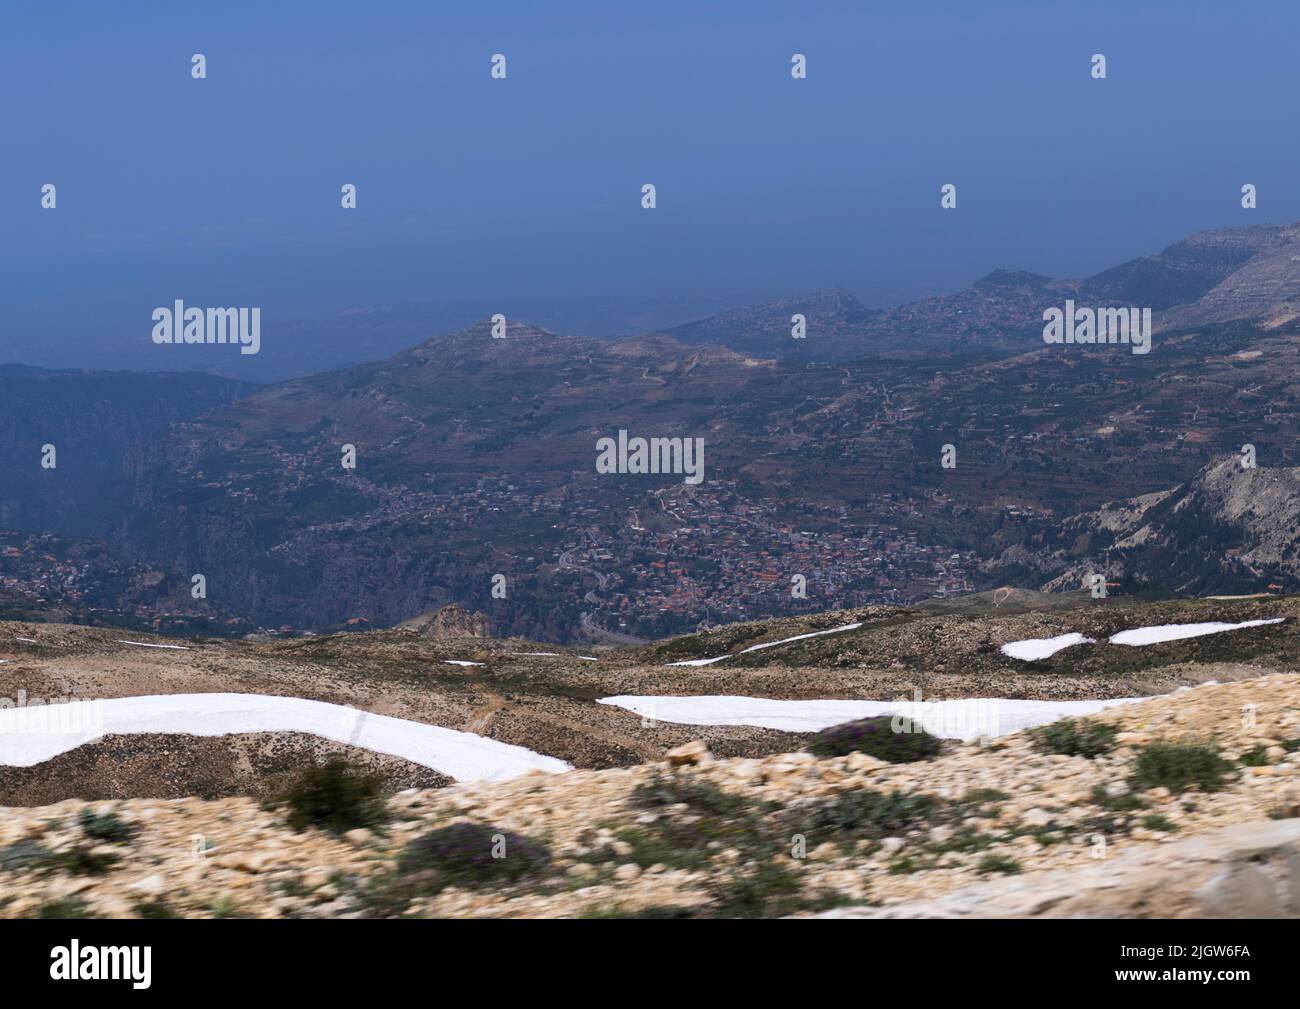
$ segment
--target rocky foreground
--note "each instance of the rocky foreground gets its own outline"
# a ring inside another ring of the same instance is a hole
[[[962,914],[1178,915],[1255,913],[1300,915],[1300,872],[1300,675],[1278,674],[1223,684],[1208,684],[1105,711],[1065,734],[1020,733],[986,744],[950,744],[934,759],[892,765],[860,753],[821,759],[807,752],[714,760],[701,743],[678,748],[665,762],[557,775],[533,774],[504,783],[405,791],[388,798],[366,829],[293,829],[287,808],[249,799],[82,801],[0,810],[0,916],[17,917],[708,916]],[[1220,873],[1215,861],[1253,851],[1262,868],[1243,882],[1236,862]],[[1157,880],[1166,899],[1152,899],[1152,887],[1115,881]]]

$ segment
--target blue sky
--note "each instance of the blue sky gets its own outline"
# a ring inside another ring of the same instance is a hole
[[[875,306],[958,288],[998,265],[1080,276],[1157,248],[1197,228],[1300,219],[1300,136],[1292,107],[1300,86],[1300,4],[1258,3],[1246,13],[1213,3],[713,3],[558,3],[36,2],[0,3],[0,276],[0,360],[75,361],[83,349],[147,341],[149,309],[179,296],[195,304],[261,304],[268,318],[392,300],[566,297],[769,291],[773,296],[840,283]],[[1244,181],[1259,186],[1260,210],[1242,211],[1237,195]],[[958,210],[939,210],[939,185],[958,184]],[[359,186],[358,211],[338,207],[343,182]],[[1089,78],[1091,53],[1107,54],[1108,80]],[[39,209],[40,186],[58,185],[58,210]],[[492,53],[507,54],[508,80],[488,77]],[[639,207],[641,183],[658,185],[659,208]],[[190,79],[191,53],[207,54],[208,79]],[[808,55],[808,80],[790,79],[793,52]]]

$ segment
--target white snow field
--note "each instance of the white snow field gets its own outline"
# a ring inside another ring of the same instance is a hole
[[[1138,646],[1185,639],[1244,628],[1281,623],[1284,618],[1252,620],[1237,623],[1211,622],[1199,623],[1161,625],[1137,628],[1120,632],[1110,637],[1110,643],[1123,645]]]
[[[849,721],[883,715],[898,715],[920,721],[930,733],[946,738],[968,740],[986,736],[990,738],[1055,721],[1062,718],[1086,716],[1111,706],[1149,699],[1144,698],[1074,701],[1048,701],[978,698],[933,701],[789,700],[719,695],[693,696],[641,696],[621,695],[600,699],[599,703],[614,705],[655,720],[692,725],[749,725],[791,732],[817,731]]]
[[[1046,658],[1066,648],[1083,643],[1095,643],[1095,639],[1089,638],[1077,632],[1072,632],[1053,637],[1036,639],[1027,639],[1010,642],[1002,646],[1000,652],[1012,658],[1028,661]]]
[[[667,664],[671,666],[706,666],[736,656],[785,644],[796,641],[853,630],[862,626],[861,621],[835,628],[802,634],[780,640],[758,644],[743,649],[738,652],[712,658],[676,661]]]
[[[459,781],[500,781],[537,770],[555,773],[573,769],[568,763],[527,749],[462,731],[367,712],[347,706],[290,697],[253,694],[209,693],[142,696],[0,710],[0,765],[32,766],[108,734],[166,733],[211,736],[257,732],[287,732],[304,733],[398,757],[437,770]]]

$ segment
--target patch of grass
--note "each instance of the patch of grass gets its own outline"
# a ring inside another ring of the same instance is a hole
[[[85,902],[75,896],[48,901],[40,906],[35,917],[43,919],[84,919],[94,917]]]
[[[52,855],[45,865],[52,870],[61,870],[76,876],[102,875],[108,872],[118,861],[116,856],[105,853],[97,853],[85,846],[76,846],[68,850]]]
[[[304,898],[310,896],[313,891],[304,882],[301,874],[295,873],[279,882],[279,888],[282,894],[289,897]]]
[[[962,831],[941,842],[933,842],[928,845],[929,850],[937,854],[952,852],[962,854],[973,853],[984,850],[1000,839],[1000,835],[973,831]]]
[[[448,886],[475,888],[512,884],[530,876],[540,876],[551,868],[551,854],[539,842],[488,825],[461,822],[436,829],[409,842],[399,856],[393,871],[372,878],[360,896],[369,913],[378,917],[400,917],[419,899],[435,895]]]
[[[943,749],[942,740],[926,732],[919,724],[903,719],[903,730],[895,730],[893,716],[886,715],[844,723],[828,728],[814,735],[807,745],[807,750],[819,757],[843,756],[856,751],[892,763],[916,762],[937,756]]]
[[[959,800],[963,805],[978,806],[1006,801],[1010,798],[1009,794],[993,788],[982,788],[969,791]]]
[[[1234,766],[1222,757],[1214,746],[1192,743],[1152,743],[1140,749],[1134,766],[1133,779],[1135,786],[1142,789],[1165,787],[1177,794],[1194,787],[1206,792],[1220,791],[1224,786],[1224,779]]]
[[[888,865],[888,870],[891,875],[896,875],[911,874],[920,870],[925,867],[914,857],[909,855],[907,856],[901,856],[891,861]]]
[[[52,856],[51,851],[38,841],[25,839],[0,848],[0,871],[11,872],[21,872],[25,870],[39,868],[47,864]]]
[[[942,805],[930,796],[895,791],[887,794],[868,789],[841,793],[814,807],[811,812],[812,827],[847,832],[870,839],[878,839],[903,833],[931,823],[943,810]]]
[[[1242,766],[1249,767],[1266,766],[1269,762],[1267,755],[1267,748],[1263,746],[1257,746],[1243,753],[1238,759],[1238,764]]]
[[[83,808],[79,815],[79,824],[83,832],[87,837],[107,843],[126,843],[134,834],[137,828],[121,820],[113,811],[98,816],[89,808]]]
[[[1022,871],[1020,863],[1011,857],[997,854],[987,854],[977,865],[977,871],[982,874],[998,873],[1009,874],[1017,874]]]
[[[1161,814],[1151,814],[1141,819],[1141,825],[1145,828],[1150,830],[1166,832],[1173,832],[1178,830],[1177,825]]]
[[[626,910],[620,904],[610,907],[593,906],[582,911],[578,918],[593,920],[622,919],[689,919],[697,916],[695,908],[671,905],[656,905],[633,910]]]
[[[1030,730],[1030,735],[1037,749],[1046,753],[1070,756],[1079,756],[1092,759],[1110,752],[1115,746],[1116,727],[1108,724],[1072,719],[1065,719]]]
[[[1295,738],[1281,741],[1280,744],[1287,752],[1294,752],[1300,749],[1300,738]]]
[[[306,769],[289,788],[281,801],[288,807],[287,823],[296,830],[316,827],[340,834],[353,829],[374,827],[386,820],[386,810],[376,778],[352,770],[344,760],[334,759],[321,766]]]
[[[215,898],[206,906],[214,918],[225,919],[236,919],[249,917],[243,910],[240,904],[232,897],[224,894]]]
[[[731,918],[779,917],[803,909],[802,886],[798,871],[789,866],[770,860],[765,860],[748,870],[739,872],[711,885],[709,889],[712,902],[712,916]]]
[[[170,906],[166,901],[161,899],[138,903],[133,907],[137,915],[144,919],[158,920],[165,919],[176,919],[180,917]]]
[[[1112,796],[1106,792],[1105,786],[1097,785],[1091,793],[1091,802],[1111,812],[1131,812],[1147,808],[1147,803],[1138,795],[1131,791]]]
[[[641,808],[655,809],[684,803],[694,811],[710,815],[730,818],[744,815],[751,810],[752,803],[746,798],[729,793],[710,782],[691,774],[677,773],[660,773],[638,785],[632,794],[632,802]]]

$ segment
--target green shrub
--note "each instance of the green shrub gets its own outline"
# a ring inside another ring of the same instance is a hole
[[[710,912],[716,917],[737,918],[781,917],[802,909],[805,903],[801,900],[802,884],[798,872],[791,867],[765,859],[748,871],[743,871],[714,884],[709,888],[714,905]]]
[[[1117,728],[1110,724],[1065,719],[1030,730],[1030,735],[1036,747],[1042,752],[1070,756],[1080,756],[1093,759],[1109,752],[1114,748]]]
[[[960,802],[965,805],[978,806],[1006,801],[1010,798],[1009,794],[997,789],[989,788],[980,788],[969,791],[961,797]]]
[[[358,828],[370,828],[386,819],[386,811],[376,778],[353,771],[343,760],[334,759],[321,766],[306,769],[288,790],[282,800],[289,810],[287,821],[294,829],[301,830],[310,827],[317,827],[339,833]]]
[[[918,724],[911,722],[906,730],[895,731],[893,716],[886,715],[839,724],[817,733],[808,744],[808,751],[820,757],[843,756],[857,751],[891,763],[913,762],[934,757],[942,751],[942,740],[928,733]]]
[[[868,789],[841,793],[814,808],[812,818],[813,827],[853,832],[870,839],[876,839],[898,835],[927,824],[941,812],[940,802],[926,795],[909,794],[896,791],[887,794]]]
[[[89,808],[83,808],[79,815],[79,823],[84,834],[93,839],[108,843],[123,843],[129,840],[135,832],[135,828],[123,821],[112,811],[98,816]]]
[[[1129,812],[1145,808],[1147,804],[1142,798],[1131,791],[1112,796],[1107,793],[1104,785],[1096,785],[1091,794],[1092,803],[1114,812]]]
[[[1224,776],[1233,769],[1233,765],[1222,757],[1213,746],[1201,744],[1169,743],[1152,743],[1142,748],[1137,755],[1133,776],[1135,785],[1142,789],[1165,787],[1175,793],[1181,793],[1194,786],[1205,792],[1222,790]]]
[[[51,851],[38,841],[26,839],[14,843],[0,849],[0,871],[13,872],[20,872],[27,869],[37,868],[47,863],[52,856]]]
[[[179,917],[171,907],[164,900],[154,900],[136,904],[134,910],[142,919],[175,919]]]
[[[982,874],[994,873],[1017,874],[1021,872],[1021,866],[1016,860],[1008,856],[995,854],[989,854],[980,860],[977,866],[977,871]]]
[[[1264,766],[1269,763],[1265,746],[1258,746],[1241,755],[1237,760],[1240,765],[1249,767]]]
[[[397,867],[399,874],[408,876],[418,874],[430,876],[441,886],[452,885],[471,887],[487,883],[510,882],[548,868],[552,859],[545,847],[530,839],[489,825],[461,822],[433,830],[411,841],[399,856]]]
[[[80,919],[93,917],[84,901],[75,897],[66,897],[49,901],[41,905],[37,913],[37,917],[43,919]]]

